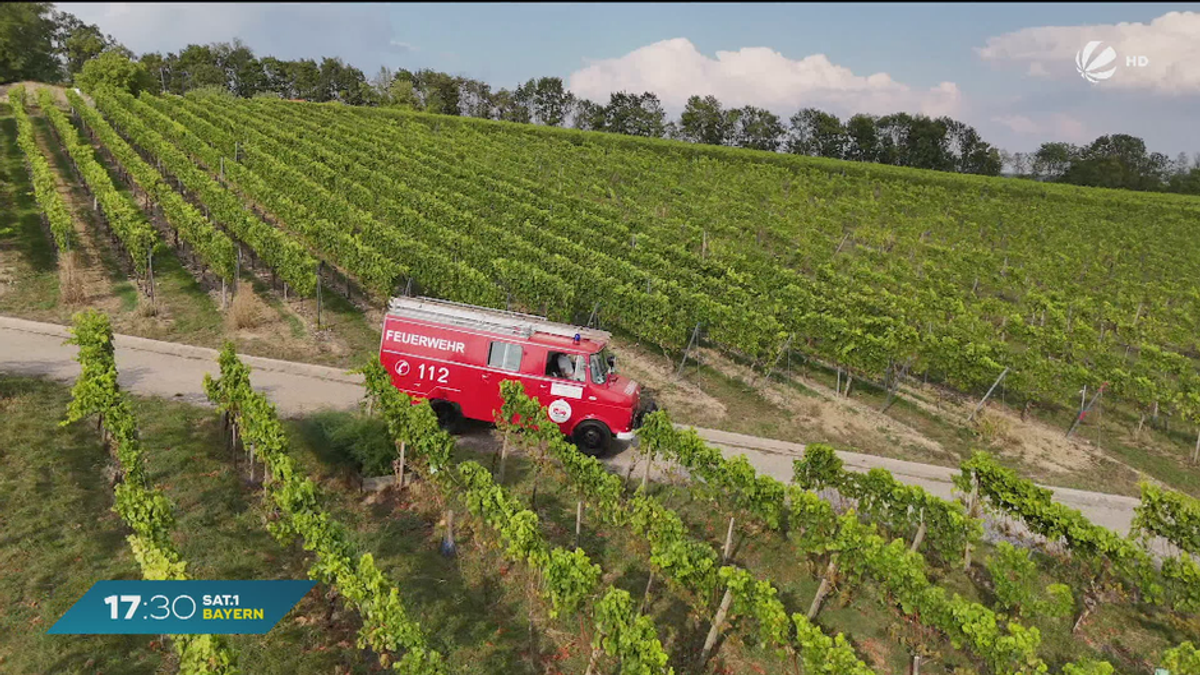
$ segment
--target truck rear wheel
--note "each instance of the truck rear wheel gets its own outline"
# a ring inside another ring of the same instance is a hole
[[[591,420],[580,423],[573,432],[573,440],[577,447],[585,454],[592,456],[603,456],[610,449],[613,436],[611,430],[601,422]]]
[[[461,431],[463,418],[461,411],[458,405],[452,402],[440,399],[430,400],[430,406],[436,414],[438,423],[441,428],[452,434],[457,433]]]

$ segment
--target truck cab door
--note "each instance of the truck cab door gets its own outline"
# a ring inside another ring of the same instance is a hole
[[[551,351],[547,353],[546,377],[540,379],[535,390],[540,403],[546,407],[558,401],[566,402],[565,406],[561,403],[551,409],[551,419],[563,426],[564,430],[570,430],[572,421],[579,416],[581,404],[587,399],[587,360],[585,356]],[[571,371],[569,376],[564,375],[563,365]]]

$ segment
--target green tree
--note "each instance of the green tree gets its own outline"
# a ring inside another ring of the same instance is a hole
[[[641,95],[622,92],[611,93],[609,105],[605,107],[604,130],[629,135],[656,138],[661,138],[665,130],[665,113],[657,96],[651,92],[645,92]]]
[[[954,161],[949,148],[950,141],[946,124],[943,120],[935,120],[923,115],[918,115],[911,118],[903,147],[903,165],[919,168],[948,171],[955,169]]]
[[[211,48],[216,64],[224,73],[226,86],[238,97],[248,98],[260,91],[267,89],[267,79],[262,65],[250,49],[237,38],[231,43],[218,43]]]
[[[317,90],[318,94],[314,100],[321,102],[330,101],[337,101],[351,105],[362,105],[369,97],[370,88],[361,70],[355,67],[345,64],[341,58],[334,58],[324,57],[320,66]]]
[[[27,80],[58,82],[63,73],[56,55],[55,40],[57,26],[53,17],[51,3],[0,2],[0,82]]]
[[[320,98],[323,94],[323,85],[321,69],[313,59],[303,59],[289,62],[287,68],[294,97],[305,100],[314,101],[326,100]]]
[[[845,154],[848,138],[846,130],[837,116],[812,108],[806,108],[793,115],[789,122],[788,137],[784,147],[789,153],[834,158],[842,158]]]
[[[292,68],[289,62],[284,61],[268,56],[261,59],[260,64],[263,71],[264,81],[263,86],[265,90],[274,92],[283,98],[296,98]]]
[[[1168,190],[1172,192],[1187,194],[1200,195],[1200,167],[1195,167],[1186,173],[1182,174],[1177,173],[1170,178],[1168,185]]]
[[[880,162],[880,140],[875,117],[865,114],[856,114],[849,119],[846,124],[846,142],[843,157],[849,160],[871,162]]]
[[[460,84],[460,112],[467,116],[484,119],[491,119],[493,115],[493,94],[489,84],[475,79],[463,78]]]
[[[58,52],[63,56],[68,76],[72,78],[80,72],[86,62],[109,49],[119,47],[118,43],[110,36],[103,34],[97,26],[86,24],[73,15],[65,12],[55,12],[53,16],[57,25],[55,39]]]
[[[532,118],[529,102],[524,88],[519,86],[517,91],[513,91],[503,88],[496,92],[491,99],[491,105],[495,119],[519,123],[529,123]]]
[[[1078,154],[1078,149],[1071,144],[1060,142],[1049,142],[1041,145],[1034,155],[1032,163],[1032,172],[1035,177],[1044,178],[1050,180],[1057,180],[1065,174],[1074,159]]]
[[[1160,153],[1148,153],[1144,141],[1140,138],[1125,134],[1101,136],[1078,152],[1059,180],[1070,184],[1137,190],[1162,190],[1167,184],[1171,169],[1170,159]]]
[[[427,112],[459,116],[460,92],[460,79],[445,73],[428,69],[423,69],[412,74],[411,78],[414,88],[421,100],[423,109]]]
[[[573,126],[577,129],[591,131],[603,131],[605,127],[605,117],[606,113],[605,106],[587,99],[577,101],[573,117]]]
[[[876,128],[879,141],[877,156],[877,162],[893,165],[906,165],[907,155],[905,150],[908,143],[908,137],[912,121],[912,117],[906,113],[898,113],[877,118],[876,123]]]
[[[158,52],[144,53],[138,58],[138,62],[145,68],[150,77],[149,93],[160,94],[168,90],[167,86],[170,79],[171,63]]]
[[[109,88],[127,92],[135,96],[142,91],[153,87],[153,80],[143,64],[133,61],[119,51],[107,51],[85,63],[75,81],[81,89],[91,92]]]
[[[774,152],[779,148],[785,129],[779,117],[766,109],[748,105],[736,110],[734,122],[734,143],[740,147]]]
[[[380,105],[390,105],[392,101],[390,91],[391,84],[395,78],[395,72],[390,68],[386,66],[381,66],[379,71],[375,75],[371,77],[368,83],[372,91],[372,99],[375,104]]]
[[[407,79],[397,76],[393,80],[389,89],[390,105],[411,110],[421,110],[421,101],[414,87],[411,79]]]
[[[734,129],[734,116],[723,109],[719,100],[713,94],[702,97],[693,94],[688,100],[680,117],[678,132],[682,140],[713,145],[725,145],[732,142]]]
[[[561,78],[555,77],[543,77],[536,80],[530,80],[525,86],[531,94],[532,106],[535,119],[540,123],[550,126],[562,126],[566,118],[575,102],[574,94],[566,89]]]
[[[947,128],[948,149],[949,157],[955,171],[962,173],[989,175],[998,175],[1004,163],[1004,159],[999,151],[984,141],[973,127],[948,117],[944,117],[937,120]]]
[[[217,86],[228,88],[228,82],[224,71],[217,62],[217,58],[212,48],[208,46],[191,44],[180,51],[173,69],[171,90],[176,93],[184,93],[190,90],[202,87]]]

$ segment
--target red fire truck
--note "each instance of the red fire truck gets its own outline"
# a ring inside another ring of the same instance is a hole
[[[585,452],[598,455],[608,451],[612,439],[631,440],[644,415],[655,407],[650,397],[644,395],[638,383],[615,374],[615,357],[606,349],[611,337],[608,332],[551,322],[542,317],[427,298],[400,297],[391,299],[383,324],[380,358],[397,388],[409,394],[429,400],[444,427],[453,428],[461,418],[492,421],[501,404],[499,382],[506,380],[521,380],[527,393],[548,407],[549,416]]]

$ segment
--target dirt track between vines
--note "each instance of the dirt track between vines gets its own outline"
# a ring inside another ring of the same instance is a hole
[[[129,392],[208,405],[202,385],[204,373],[217,374],[216,350],[118,334],[115,343],[120,385]],[[252,370],[252,383],[275,403],[282,416],[297,416],[320,410],[354,410],[363,398],[362,377],[335,368],[248,356],[241,357]],[[0,372],[71,382],[79,373],[75,346],[62,344],[69,335],[65,326],[0,316]],[[785,482],[791,481],[792,461],[803,454],[803,445],[697,427],[698,434],[730,456],[744,455],[756,469]],[[839,455],[849,469],[864,471],[874,467],[886,468],[901,482],[920,486],[942,498],[952,498],[952,479],[957,469],[840,451]],[[1125,496],[1052,487],[1056,501],[1078,509],[1091,521],[1125,535],[1128,531],[1138,499]],[[605,462],[624,474],[637,459],[637,447],[621,446]],[[477,426],[463,436],[465,442],[488,445],[491,433]],[[1001,535],[1005,519],[990,523],[991,538]],[[660,479],[667,476],[661,468],[653,474]]]

